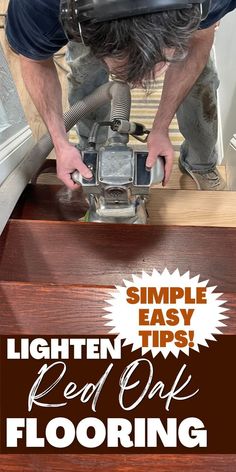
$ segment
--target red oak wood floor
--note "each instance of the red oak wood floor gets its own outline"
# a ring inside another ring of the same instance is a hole
[[[122,284],[122,278],[131,278],[132,274],[141,274],[143,270],[150,272],[154,267],[160,271],[167,267],[171,272],[178,267],[181,273],[190,270],[191,275],[200,274],[202,280],[209,279],[212,286],[217,284],[219,292],[223,292],[232,313],[225,333],[236,335],[236,229],[221,228],[96,225],[73,222],[45,220],[38,221],[20,219],[19,214],[8,223],[0,242],[0,334],[106,334],[107,330],[101,317],[104,300],[115,284]],[[0,456],[0,472],[92,472],[96,471],[113,472],[142,472],[146,471],[175,472],[196,472],[200,471],[219,472],[236,471],[236,459],[234,455],[95,455],[4,455]]]

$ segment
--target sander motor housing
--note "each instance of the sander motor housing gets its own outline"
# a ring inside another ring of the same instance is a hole
[[[155,165],[152,169],[146,169],[147,152],[133,150],[132,148],[120,143],[114,143],[100,148],[97,152],[93,149],[81,152],[84,163],[91,170],[93,177],[89,180],[85,179],[79,172],[73,172],[73,180],[81,184],[86,195],[90,203],[90,208],[94,207],[94,215],[102,221],[111,219],[116,221],[120,219],[125,220],[137,217],[137,209],[139,205],[143,206],[149,194],[150,187],[163,181],[164,175],[164,163],[163,158],[159,157]]]

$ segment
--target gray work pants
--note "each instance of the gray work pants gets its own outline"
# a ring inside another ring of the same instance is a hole
[[[177,117],[179,128],[185,139],[181,149],[180,157],[182,165],[187,168],[205,173],[213,169],[217,162],[217,157],[216,147],[218,127],[217,112],[217,89],[219,85],[219,81],[211,59],[209,59],[208,63],[189,94],[178,109]],[[108,81],[108,71],[105,65],[100,61],[92,56],[89,49],[83,45],[75,42],[70,42],[68,46],[67,56],[67,60],[72,72],[68,75],[69,91],[69,102],[71,106],[77,101],[88,95],[99,86]],[[85,146],[94,121],[103,121],[109,119],[109,104],[102,107],[80,122],[78,126],[78,130],[80,137],[80,144],[82,148]],[[107,134],[106,128],[101,128],[98,135],[98,144],[105,142]]]

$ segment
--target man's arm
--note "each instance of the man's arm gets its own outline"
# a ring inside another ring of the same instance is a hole
[[[74,189],[77,187],[71,179],[70,175],[76,168],[84,177],[91,178],[91,171],[83,164],[80,154],[76,148],[69,143],[66,132],[63,119],[62,102],[62,94],[61,87],[55,65],[52,58],[47,60],[39,61],[35,61],[20,55],[22,75],[28,91],[35,105],[46,125],[51,136],[55,149],[57,160],[57,172],[58,176],[69,188]]]
[[[169,139],[168,130],[171,122],[176,112],[183,101],[190,91],[196,81],[202,72],[208,60],[214,39],[215,26],[204,30],[199,30],[192,37],[189,49],[188,55],[185,60],[178,63],[172,63],[169,67],[166,73],[160,105],[153,124],[153,128],[149,136],[148,143],[149,154],[147,161],[147,166],[151,168],[154,164],[158,155],[164,156],[166,161],[165,166],[165,178],[163,184],[164,186],[168,181],[172,170],[174,155],[174,151]]]

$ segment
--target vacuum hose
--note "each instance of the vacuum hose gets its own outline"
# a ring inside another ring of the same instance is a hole
[[[111,121],[116,118],[120,118],[129,121],[130,114],[131,100],[130,87],[126,84],[121,82],[117,82],[109,82],[99,87],[91,94],[78,102],[71,107],[69,111],[64,114],[64,121],[67,132],[80,120],[90,113],[111,100]],[[53,142],[48,132],[38,142],[31,151],[37,159],[42,159],[42,164],[53,148]]]

